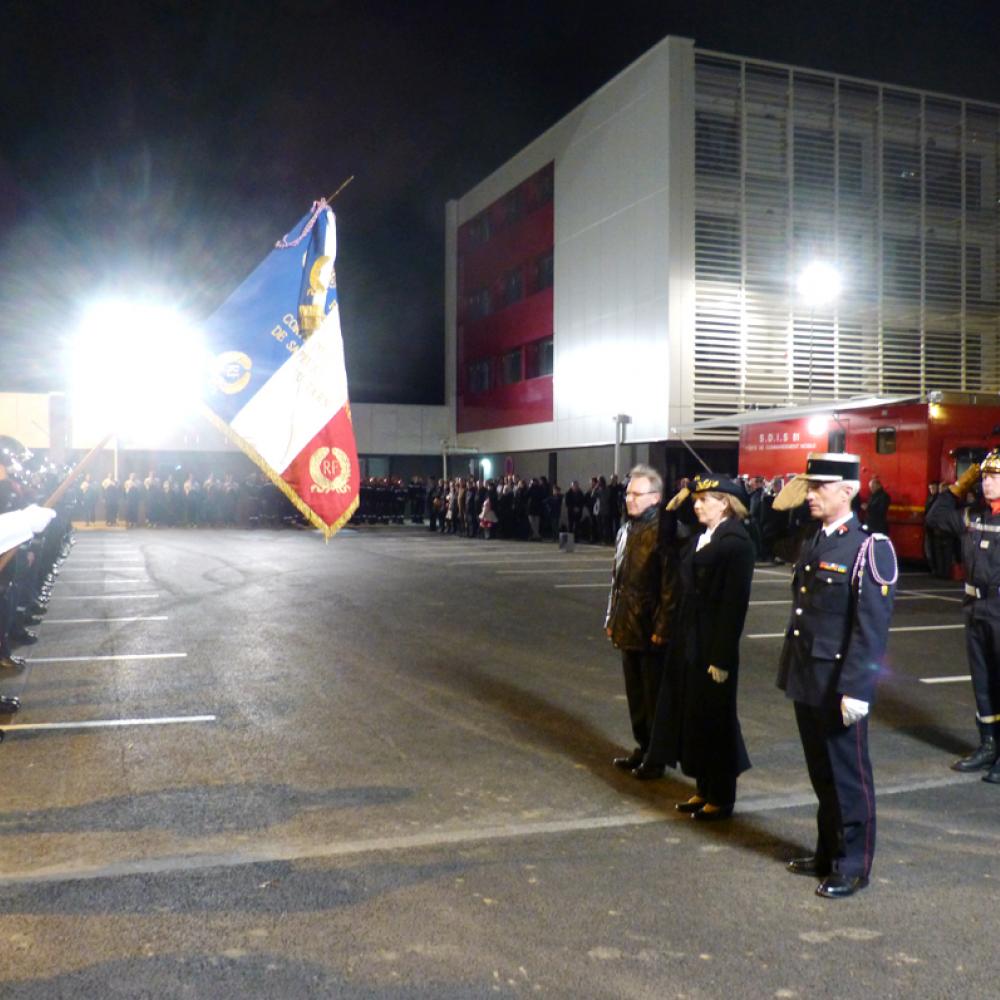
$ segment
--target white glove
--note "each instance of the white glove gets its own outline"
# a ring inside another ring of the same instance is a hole
[[[45,529],[56,515],[55,509],[41,507],[37,505],[33,504],[24,509],[24,514],[28,524],[33,533],[38,534],[45,530]]]
[[[714,682],[719,684],[723,683],[728,679],[729,672],[713,666],[709,666],[707,671]]]
[[[849,727],[854,723],[867,716],[869,709],[869,703],[843,695],[841,701],[841,710],[843,722],[845,727]]]

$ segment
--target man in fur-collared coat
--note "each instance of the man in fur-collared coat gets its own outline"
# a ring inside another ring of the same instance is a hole
[[[631,771],[640,765],[648,747],[664,665],[665,647],[677,598],[676,567],[667,521],[673,521],[673,515],[662,512],[662,477],[649,465],[637,465],[631,470],[625,494],[627,519],[618,532],[612,580],[605,622],[606,633],[621,654],[632,732],[637,745],[631,754],[615,757],[613,764],[623,770]]]

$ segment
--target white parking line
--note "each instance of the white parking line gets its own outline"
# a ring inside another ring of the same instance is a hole
[[[607,590],[610,585],[606,582],[601,582],[597,583],[560,584],[553,585],[555,589],[599,589]]]
[[[927,684],[941,684],[948,683],[967,682],[971,681],[971,675],[962,675],[960,676],[951,676],[924,678],[919,679],[920,683]]]
[[[965,627],[964,623],[958,624],[933,625],[919,626],[906,626],[894,627],[889,629],[889,633],[904,632],[911,632],[945,630],[961,629]],[[786,632],[779,632],[777,633],[768,633],[748,634],[745,638],[752,639],[760,639],[785,638]]]
[[[456,567],[478,565],[506,565],[510,566],[529,562],[534,565],[553,563],[563,563],[598,562],[610,566],[613,561],[613,556],[595,556],[579,557],[573,556],[555,557],[524,560],[516,557],[485,559],[474,557],[467,560],[454,561],[445,564],[449,567]]]
[[[88,600],[92,599],[96,600],[107,599],[134,599],[138,600],[151,599],[155,599],[161,596],[157,593],[141,594],[110,594],[88,595],[67,595],[55,593],[51,599],[55,601]]]
[[[321,840],[305,842],[259,838],[232,851],[196,854],[191,852],[120,861],[104,864],[73,861],[44,868],[0,873],[0,885],[114,878],[129,875],[182,872],[274,862],[446,849],[492,841],[501,842],[531,837],[560,835],[664,823],[664,813],[656,808],[612,815],[579,817],[447,830],[432,830],[380,837],[369,834],[354,840],[331,840],[328,836]],[[735,815],[751,815],[789,809],[815,809],[815,797],[810,791],[742,799]],[[969,781],[968,775],[949,774],[931,779],[916,779],[878,788],[880,798],[963,784]],[[216,717],[210,716],[162,721],[210,721]],[[144,724],[140,719],[130,724]]]
[[[176,653],[121,654],[107,655],[93,655],[58,657],[45,657],[41,658],[27,657],[25,662],[30,665],[45,663],[56,663],[106,661],[124,661],[170,659],[187,658],[187,653]]]
[[[70,624],[105,623],[127,623],[153,621],[167,621],[168,617],[164,615],[159,616],[108,617],[100,618],[54,619],[46,618],[43,623],[47,625]]]
[[[101,728],[113,728],[131,726],[145,726],[203,722],[213,722],[217,720],[217,715],[201,715],[199,716],[165,717],[145,719],[124,719],[47,723],[0,725],[0,732],[14,732],[74,729]]]
[[[121,583],[148,582],[148,577],[136,578],[112,577],[106,577],[102,578],[69,579],[61,581],[67,585],[103,583]]]
[[[577,569],[571,568],[508,570],[495,571],[495,575],[501,576],[516,575],[545,575],[597,573],[606,574],[610,571],[610,564],[602,567],[596,567],[592,569]]]

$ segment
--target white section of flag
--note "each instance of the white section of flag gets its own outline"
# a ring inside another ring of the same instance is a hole
[[[322,324],[272,376],[235,416],[231,423],[233,430],[252,446],[270,468],[281,474],[309,443],[348,402],[345,358],[339,318],[339,308],[335,305],[326,316]],[[332,257],[336,244],[335,229],[332,220],[327,230],[324,252]]]

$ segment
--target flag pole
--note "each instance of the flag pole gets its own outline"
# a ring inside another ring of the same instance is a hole
[[[355,175],[351,175],[340,185],[332,195],[326,197],[324,200],[328,204],[335,200],[346,187],[355,179]]]
[[[114,432],[110,432],[93,448],[87,453],[67,475],[42,506],[52,508],[58,503],[69,488],[82,472],[93,460],[96,456],[114,436]],[[16,546],[0,555],[0,573],[8,565],[18,547]]]

